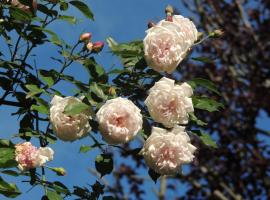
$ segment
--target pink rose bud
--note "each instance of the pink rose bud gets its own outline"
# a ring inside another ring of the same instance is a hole
[[[92,34],[90,33],[83,33],[80,37],[80,41],[87,42],[91,40]]]
[[[101,50],[102,52],[102,50],[104,46],[104,42],[100,41],[93,43],[93,47],[92,51],[96,53],[99,53]]]
[[[94,43],[90,42],[86,45],[86,48],[90,51],[94,50],[93,49],[93,44]]]

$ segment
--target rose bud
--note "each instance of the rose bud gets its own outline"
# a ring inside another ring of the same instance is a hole
[[[92,34],[90,33],[83,33],[80,37],[80,41],[85,42],[89,42],[91,40]]]
[[[92,51],[93,49],[93,43],[92,42],[88,42],[86,46],[86,47],[88,51]]]
[[[101,50],[102,52],[102,50],[104,46],[104,42],[100,41],[95,42],[93,43],[93,47],[92,51],[96,53],[99,53]]]

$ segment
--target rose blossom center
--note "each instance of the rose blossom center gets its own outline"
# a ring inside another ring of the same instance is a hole
[[[160,155],[158,160],[157,163],[159,166],[163,165],[168,162],[172,163],[176,165],[176,161],[175,157],[176,153],[175,149],[169,147],[165,145],[165,146],[160,149],[158,154]]]
[[[20,164],[25,165],[29,167],[33,167],[34,166],[34,162],[33,157],[34,159],[36,152],[37,154],[37,149],[34,147],[29,147],[27,148],[22,150],[18,156],[19,163],[22,163]]]
[[[121,127],[121,128],[126,126],[127,118],[129,116],[115,116],[115,115],[111,117],[109,121],[110,123],[111,124],[117,127]]]
[[[160,112],[163,114],[167,114],[174,113],[176,111],[177,105],[176,100],[173,100],[171,101],[167,104],[163,105],[160,109]]]
[[[161,40],[159,40],[158,43],[159,51],[160,51],[158,55],[158,58],[162,59],[163,58],[167,55],[171,47],[170,43],[168,42],[164,42]]]

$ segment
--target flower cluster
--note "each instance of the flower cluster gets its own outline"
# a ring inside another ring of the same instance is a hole
[[[153,120],[162,124],[168,128],[174,128],[170,131],[161,128],[153,127],[151,135],[146,141],[142,150],[142,153],[145,159],[146,164],[155,171],[160,174],[175,174],[179,171],[182,164],[191,162],[195,158],[193,154],[196,148],[190,144],[190,140],[189,137],[182,126],[178,126],[178,124],[184,124],[188,123],[188,114],[193,111],[193,106],[191,96],[193,92],[192,88],[187,83],[183,83],[180,85],[175,85],[175,81],[171,79],[163,77],[162,79],[155,83],[155,85],[150,89],[149,94],[145,102],[146,105]]]
[[[174,15],[168,19],[160,21],[158,24],[152,27],[146,31],[147,34],[144,40],[144,46],[145,58],[149,66],[150,66],[155,70],[159,72],[164,71],[168,73],[172,73],[183,59],[184,59],[187,53],[197,39],[198,33],[196,28],[192,21],[180,15]]]
[[[47,147],[42,147],[38,148],[38,149],[29,142],[23,142],[25,143],[20,143],[16,145],[15,146],[15,159],[18,163],[18,168],[22,171],[23,171],[34,168],[43,166],[46,162],[51,161],[53,158],[54,152],[51,148]]]
[[[104,46],[104,42],[100,41],[97,41],[93,43],[91,42],[92,34],[90,33],[83,33],[80,37],[80,41],[85,43],[86,47],[87,50],[94,53],[98,53],[102,50]]]
[[[145,159],[146,164],[152,169],[160,174],[175,174],[181,169],[181,165],[190,162],[194,159],[194,152],[197,148],[191,144],[189,136],[185,131],[185,127],[181,126],[188,123],[190,113],[194,111],[192,100],[193,91],[190,85],[186,83],[176,84],[174,80],[163,77],[150,89],[147,97],[145,103],[151,116],[154,121],[160,123],[170,130],[156,127],[152,127],[152,132],[146,141],[141,152]],[[147,31],[147,35],[144,41],[145,56],[147,63],[157,71],[165,71],[171,74],[184,57],[197,38],[197,29],[191,21],[181,16],[176,16],[168,15],[166,20],[161,21]],[[138,132],[142,129],[143,119],[140,109],[130,100],[122,97],[118,97],[106,101],[104,105],[100,107],[96,115],[96,119],[99,125],[99,129],[102,136],[105,141],[110,144],[121,144],[126,143],[134,139]],[[74,116],[70,116],[64,113],[65,107],[75,102],[80,102],[80,99],[72,97],[63,97],[56,96],[52,99],[50,111],[50,118],[52,125],[57,137],[65,141],[72,141],[82,137],[91,130],[89,122],[91,119],[90,114],[85,111]],[[101,50],[104,44],[95,44],[91,43],[91,33],[85,33],[80,36],[80,41],[85,43],[89,51],[99,52],[98,46]],[[171,13],[171,8],[167,10]]]

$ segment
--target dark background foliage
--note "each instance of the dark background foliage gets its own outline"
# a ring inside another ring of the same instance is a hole
[[[187,169],[188,173],[174,177],[160,177],[150,170],[149,175],[157,184],[160,188],[156,193],[158,199],[266,199],[270,198],[269,159],[269,130],[262,130],[256,127],[256,119],[262,110],[269,115],[270,109],[269,103],[270,73],[269,65],[270,55],[270,1],[256,0],[251,1],[237,0],[183,0],[181,1],[191,13],[197,25],[202,32],[209,33],[217,29],[221,29],[225,32],[221,38],[207,40],[194,48],[193,53],[178,67],[178,71],[171,77],[180,81],[188,81],[196,77],[207,79],[212,81],[220,92],[221,96],[198,87],[196,92],[200,94],[206,94],[212,98],[222,102],[225,108],[218,112],[209,112],[196,110],[196,116],[208,123],[204,127],[204,131],[211,134],[217,142],[218,148],[211,148],[203,143],[196,134],[192,134],[192,140],[198,148],[195,162]],[[113,53],[119,56],[125,68],[120,70],[107,71],[94,60],[95,55],[80,51],[76,51],[77,44],[72,46],[59,39],[55,33],[46,29],[48,25],[57,20],[64,20],[74,24],[74,17],[61,14],[70,6],[76,6],[88,19],[94,19],[91,11],[77,1],[66,2],[60,1],[60,10],[53,4],[45,3],[38,5],[38,11],[44,14],[44,20],[35,19],[34,23],[29,23],[35,13],[23,13],[6,5],[0,5],[1,10],[0,15],[5,20],[0,28],[1,36],[5,38],[10,51],[8,59],[2,55],[0,61],[0,84],[1,90],[0,105],[17,107],[18,111],[13,115],[18,115],[20,129],[17,136],[24,140],[38,139],[40,146],[45,146],[50,143],[54,143],[56,139],[49,125],[43,130],[38,123],[48,123],[48,97],[55,93],[62,94],[52,86],[63,80],[75,84],[79,91],[76,95],[85,95],[95,110],[108,98],[113,98],[115,94],[130,97],[142,110],[147,117],[147,111],[142,103],[146,96],[148,90],[161,76],[149,68],[145,69],[146,64],[142,58],[143,54],[140,41],[127,44],[115,45],[109,38],[108,42]],[[76,186],[69,188],[59,181],[43,181],[41,175],[34,170],[24,174],[31,185],[39,184],[48,187],[50,192],[42,199],[61,199],[65,196],[71,196],[78,199],[143,199],[144,195],[151,192],[144,187],[149,180],[143,176],[140,169],[146,167],[139,153],[140,149],[126,145],[113,147],[119,151],[112,151],[98,140],[95,139],[96,133],[91,136],[93,141],[92,146],[82,146],[80,152],[87,152],[94,148],[99,148],[101,153],[95,160],[96,171],[91,171],[103,175],[113,173],[114,185],[108,185],[104,179],[100,179],[98,174],[96,182],[90,186]],[[61,66],[59,70],[37,69],[34,63],[28,62],[32,49],[48,41],[57,46],[59,55],[53,58]],[[85,67],[89,76],[89,82],[85,83],[71,76],[64,74],[64,70],[74,62],[79,62]],[[1,140],[0,146],[2,154],[6,159],[1,159],[1,168],[9,168],[17,165],[12,161],[14,145],[7,141]],[[0,190],[6,197],[15,197],[21,193],[15,186],[6,182],[0,178],[0,185],[8,191]],[[145,117],[143,137],[149,135],[152,121]],[[23,55],[17,56],[16,50],[21,40],[26,41]],[[129,162],[121,162],[114,166],[112,160],[118,156],[122,157]],[[185,184],[186,195],[180,195],[179,191],[183,189],[176,186],[179,182]],[[16,43],[10,44],[10,32],[19,36]],[[14,176],[19,175],[16,171],[8,170],[0,172]],[[96,122],[92,121],[93,132],[98,132]],[[197,126],[194,121],[189,125],[191,129]],[[110,75],[115,77],[113,81],[109,80]]]

